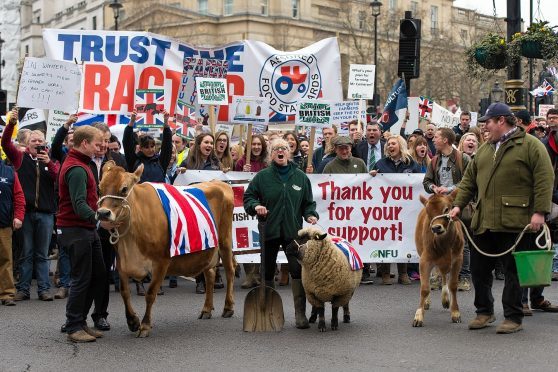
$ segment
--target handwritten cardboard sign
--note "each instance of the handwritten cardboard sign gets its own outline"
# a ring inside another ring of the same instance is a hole
[[[375,79],[375,65],[351,64],[349,72],[348,95],[348,99],[373,99]]]
[[[70,112],[77,112],[79,104],[79,97],[81,86],[81,66],[74,63],[43,58],[26,57],[21,75],[17,99],[17,106],[24,107],[42,109],[52,109]]]

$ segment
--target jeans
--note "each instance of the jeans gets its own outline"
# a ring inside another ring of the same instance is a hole
[[[465,241],[463,251],[463,260],[461,269],[459,274],[459,278],[464,278],[469,279],[471,278],[470,259],[470,247],[469,242],[467,238],[465,238]]]
[[[29,295],[33,271],[34,268],[37,281],[39,295],[50,290],[48,251],[53,229],[54,219],[54,215],[49,213],[35,212],[26,212],[24,220],[22,230],[23,243],[20,264],[20,278],[17,287],[17,291]]]
[[[66,327],[68,335],[80,330],[86,325],[87,315],[93,303],[93,299],[103,293],[103,287],[106,280],[106,273],[103,259],[101,243],[96,230],[76,227],[69,227],[65,228],[61,228],[62,234],[59,236],[62,243],[66,248],[70,258],[71,268],[71,282],[69,295],[66,306]]]
[[[553,259],[552,272],[554,273],[558,273],[558,243],[553,243],[553,248],[555,253]]]
[[[70,274],[71,268],[69,255],[65,246],[63,246],[59,243],[58,245],[59,251],[58,270],[59,274],[60,286],[64,288],[69,289],[70,285]]]

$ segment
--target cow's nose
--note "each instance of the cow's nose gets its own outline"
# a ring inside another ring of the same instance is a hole
[[[441,225],[433,225],[432,228],[432,232],[435,234],[439,234],[443,232],[443,226]]]
[[[101,208],[99,209],[98,209],[96,213],[97,215],[97,219],[100,220],[108,220],[111,214],[111,212],[109,209]]]

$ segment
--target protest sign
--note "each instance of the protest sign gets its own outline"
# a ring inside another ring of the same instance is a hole
[[[224,105],[228,104],[228,98],[226,84],[226,79],[206,78],[196,78],[197,96],[197,101],[199,104],[216,105]]]
[[[136,92],[136,99],[135,108],[137,111],[137,117],[135,127],[145,129],[162,128],[164,124],[164,113],[165,109],[164,104],[164,91],[161,89],[138,89]]]
[[[79,96],[81,87],[81,67],[71,62],[67,62],[43,58],[27,57],[26,56],[20,78],[17,99],[17,106],[42,109],[54,109],[72,112],[78,111]]]
[[[311,127],[331,127],[332,109],[332,103],[324,101],[300,101],[298,104],[295,121],[295,125],[303,125]]]
[[[459,116],[454,115],[452,112],[444,108],[438,104],[434,102],[433,105],[431,122],[435,124],[438,128],[445,127],[452,128],[460,123]]]
[[[20,108],[18,113],[19,121],[19,129],[26,128],[32,130],[40,130],[46,132],[47,123],[45,114],[44,110],[40,109],[36,109]]]
[[[62,111],[56,110],[49,110],[47,125],[46,142],[51,143],[60,127],[62,127],[67,121],[69,117],[69,114]]]
[[[360,114],[360,119],[361,123],[366,123],[366,114],[365,110],[361,110],[359,105],[359,101],[345,101],[343,102],[335,102],[333,105],[331,123],[338,125],[342,123],[346,123],[350,122],[354,120],[358,120]]]
[[[476,112],[470,112],[471,117],[470,126],[477,126],[478,122],[478,113]]]
[[[422,208],[419,196],[423,191],[423,174],[380,174],[373,178],[366,174],[309,174],[314,200],[317,204],[317,211],[320,217],[319,224],[325,228],[329,234],[340,236],[348,240],[357,250],[363,262],[419,262],[414,242],[414,233],[416,225],[416,217]],[[259,262],[259,237],[257,231],[257,219],[244,211],[243,204],[244,191],[254,174],[241,172],[189,171],[177,177],[175,184],[186,185],[196,182],[208,181],[216,178],[226,181],[234,181],[233,189],[234,195],[233,227],[233,249],[238,262]]]
[[[270,99],[271,114],[270,121],[279,123],[294,120],[297,102],[301,99],[315,99],[319,97],[327,100],[342,101],[342,94],[339,46],[336,38],[328,38],[299,50],[287,52],[277,50],[262,42],[248,40],[236,42],[215,48],[201,48],[161,35],[145,32],[57,29],[43,29],[43,37],[45,52],[48,58],[60,60],[84,62],[83,78],[84,82],[80,103],[82,111],[92,113],[128,114],[134,106],[133,92],[137,89],[160,88],[165,90],[165,107],[173,116],[183,73],[185,58],[192,57],[212,58],[228,61],[227,90],[230,95],[265,97]],[[229,120],[228,106],[221,106],[217,118],[221,123]]]
[[[351,64],[349,72],[348,94],[348,98],[353,99],[373,99],[375,79],[375,65]]]
[[[538,116],[545,117],[546,119],[546,117],[548,110],[556,107],[552,104],[539,104]]]
[[[228,134],[229,140],[232,138],[234,127],[234,125],[226,124],[220,123],[222,124],[217,124],[215,128],[215,133],[222,132],[224,132]]]
[[[409,116],[408,120],[406,124],[406,133],[412,133],[412,131],[419,128],[419,113],[420,97],[408,97],[408,108]]]
[[[269,121],[270,110],[269,105],[269,99],[262,97],[256,97],[234,96],[232,102],[229,106],[229,114],[230,116],[229,121],[233,123],[260,123],[267,124]]]

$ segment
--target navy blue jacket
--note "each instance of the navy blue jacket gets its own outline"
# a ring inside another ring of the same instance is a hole
[[[390,157],[386,157],[377,161],[373,169],[378,171],[380,173],[421,173],[421,169],[419,165],[412,159],[410,159],[410,162],[406,164],[401,162],[396,165],[394,161]]]

